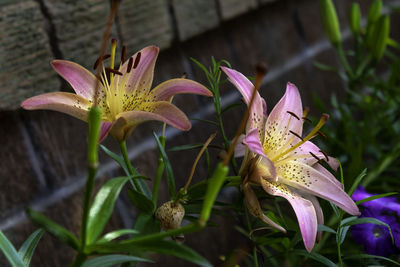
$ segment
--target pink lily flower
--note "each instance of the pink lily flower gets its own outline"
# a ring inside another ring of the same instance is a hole
[[[191,124],[186,115],[169,101],[175,94],[188,93],[197,94],[211,97],[212,93],[204,86],[192,80],[180,78],[168,80],[150,90],[153,78],[155,64],[159,51],[159,47],[151,46],[146,47],[135,54],[114,70],[116,42],[112,41],[110,68],[102,67],[97,98],[97,104],[102,110],[102,123],[99,143],[109,134],[119,141],[125,141],[138,124],[151,120],[156,120],[164,122],[178,129],[187,131],[191,128]],[[22,102],[21,106],[25,109],[32,110],[44,109],[62,112],[87,122],[88,112],[93,103],[97,80],[96,76],[83,67],[73,62],[65,60],[53,60],[50,65],[72,86],[76,94],[64,92],[53,92],[32,97]],[[95,63],[102,64],[102,59]]]
[[[319,164],[322,160],[326,161],[332,169],[336,170],[338,166],[337,160],[328,156],[309,140],[316,136],[328,118],[328,115],[324,114],[314,129],[304,137],[302,137],[304,115],[299,92],[295,85],[288,83],[285,94],[268,116],[265,103],[257,91],[251,108],[248,122],[246,128],[246,135],[243,140],[246,150],[240,173],[247,206],[252,214],[278,230],[285,232],[284,228],[274,222],[264,215],[255,194],[250,185],[260,185],[269,194],[287,199],[293,208],[298,220],[305,247],[310,252],[314,246],[317,235],[317,224],[323,224],[324,217],[320,206],[316,197],[326,199],[352,215],[360,215],[359,209],[352,199],[345,193],[343,186],[329,171]],[[222,67],[228,78],[238,88],[248,106],[254,89],[253,84],[242,74],[230,68]]]

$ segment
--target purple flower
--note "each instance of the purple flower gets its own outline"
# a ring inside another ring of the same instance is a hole
[[[396,197],[385,197],[365,202],[361,204],[364,208],[360,217],[370,217],[375,218],[389,225],[393,234],[394,244],[393,243],[388,229],[385,225],[365,224],[360,224],[352,226],[352,234],[356,242],[364,246],[366,253],[381,256],[389,256],[393,254],[398,254],[400,251],[400,204],[397,202]],[[367,192],[361,186],[357,188],[352,197],[356,202],[374,195]]]

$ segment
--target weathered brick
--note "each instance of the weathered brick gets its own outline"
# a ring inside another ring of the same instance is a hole
[[[221,10],[221,14],[223,19],[229,19],[237,16],[244,13],[248,12],[248,11],[256,8],[257,6],[257,1],[255,0],[219,0]]]
[[[129,52],[133,53],[148,45],[154,45],[158,46],[162,49],[170,46],[173,36],[171,22],[171,20],[169,16],[168,7],[165,0],[145,1],[147,0],[137,0],[135,1],[122,1],[118,14],[118,21],[124,43],[127,47]]]
[[[59,82],[54,78],[55,74],[51,69],[49,63],[53,56],[51,50],[45,28],[45,20],[40,11],[39,4],[35,1],[20,1],[10,2],[0,6],[0,63],[1,67],[0,72],[0,109],[17,109],[22,100],[33,95],[59,89]]]
[[[214,0],[173,0],[172,2],[174,7],[179,35],[180,40],[186,40],[194,36],[204,32],[218,25],[218,16]]]

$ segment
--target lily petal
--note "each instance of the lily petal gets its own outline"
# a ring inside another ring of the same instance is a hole
[[[279,196],[283,197],[289,201],[295,212],[299,225],[303,239],[304,244],[307,251],[310,252],[314,246],[317,233],[317,217],[315,209],[311,201],[303,198],[301,196],[294,192],[284,185],[277,183],[267,181],[262,179],[261,182],[263,189],[270,194],[275,196]]]
[[[307,193],[318,196],[322,198],[330,201],[352,215],[359,215],[360,213],[358,207],[350,197],[342,189],[323,173],[303,163],[295,161],[289,161],[289,162],[276,166],[278,177],[278,181],[291,186]]]
[[[242,95],[245,102],[247,106],[251,103],[250,102],[254,88],[254,85],[241,73],[235,70],[225,67],[220,67],[225,73],[228,77],[229,81],[234,84],[239,91]],[[249,117],[246,128],[247,132],[249,129],[256,128],[263,129],[264,125],[264,122],[266,114],[266,105],[265,100],[263,100],[258,92],[256,92],[255,98],[252,105],[249,115]],[[264,133],[260,134],[260,138],[263,138],[263,134]]]
[[[72,93],[62,92],[53,92],[32,97],[26,100],[21,103],[21,107],[28,110],[41,110],[43,109],[48,110],[52,110],[62,112],[87,122],[88,115],[88,111],[91,105],[89,101],[81,96]]]
[[[239,136],[236,146],[234,150],[234,157],[242,157],[244,156],[246,151],[246,147],[243,143],[245,136],[244,134],[243,134]]]
[[[155,46],[149,46],[144,48],[132,56],[134,62],[140,52],[141,56],[139,62],[136,68],[131,70],[127,81],[125,87],[126,92],[129,94],[133,94],[140,95],[145,94],[149,92],[153,79],[155,63],[159,52],[159,48]],[[120,70],[125,76],[126,74],[129,63],[129,59],[121,66]],[[120,80],[120,84],[124,81]]]
[[[206,96],[211,97],[213,96],[210,90],[209,90],[204,86],[197,82],[188,79],[179,78],[173,79],[166,81],[162,83],[157,86],[150,92],[149,97],[152,101],[167,101],[173,96],[177,94],[184,94],[186,93],[202,95]]]
[[[156,120],[164,122],[180,130],[188,131],[191,127],[191,123],[183,112],[171,103],[164,101],[157,101],[159,102],[141,104],[138,108],[138,110],[129,111],[119,114],[119,118],[124,118],[128,124],[136,126],[140,123],[150,120]]]
[[[286,230],[281,226],[277,224],[273,221],[270,219],[263,213],[258,200],[254,192],[251,187],[248,183],[244,183],[242,187],[243,187],[243,191],[245,196],[246,205],[250,212],[253,216],[257,217],[265,223],[282,232],[286,233]]]
[[[264,154],[262,145],[260,141],[259,132],[260,130],[257,128],[253,128],[255,129],[252,129],[247,133],[245,138],[243,141],[243,142],[249,149],[251,151],[254,153],[255,153],[264,157],[266,157],[266,155]]]
[[[303,198],[304,198],[310,201],[313,205],[314,206],[317,218],[317,223],[321,225],[325,224],[324,223],[324,217],[323,212],[318,200],[315,196],[307,194],[302,194]],[[317,235],[317,239],[318,243],[321,239],[322,237],[322,232],[318,232]]]
[[[313,166],[314,169],[320,172],[328,178],[333,182],[339,187],[343,190],[344,190],[344,186],[340,181],[336,179],[337,178],[325,168],[322,166],[318,164],[317,164]]]
[[[92,100],[94,93],[94,88],[96,85],[96,77],[89,71],[85,68],[78,64],[70,61],[64,60],[53,60],[51,63],[52,67],[70,84],[76,93],[78,95],[89,100]]]
[[[260,157],[257,162],[255,167],[252,171],[251,176],[251,180],[253,181],[257,181],[260,177],[264,179],[271,180],[275,182],[277,181],[277,176],[276,169],[272,161],[267,157]]]
[[[267,145],[269,150],[277,150],[292,140],[296,143],[299,141],[297,137],[290,133],[290,130],[300,136],[301,136],[303,123],[302,116],[303,111],[301,98],[298,90],[295,85],[288,83],[285,94],[273,109],[269,115],[265,127],[265,137],[264,144]]]
[[[326,156],[316,145],[309,141],[306,141],[306,142],[292,152],[296,154],[296,156],[304,155],[309,157],[301,159],[298,159],[299,161],[311,166],[318,162],[318,160],[311,155],[310,152],[314,154],[314,155],[322,160],[323,160],[335,171],[336,171],[339,165],[338,160],[332,157]]]
[[[103,122],[102,121],[100,130],[99,143],[100,143],[106,138],[113,125],[113,123],[109,122]]]

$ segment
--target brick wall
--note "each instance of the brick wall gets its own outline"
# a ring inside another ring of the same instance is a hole
[[[30,96],[57,90],[71,91],[50,67],[49,62],[55,58],[72,60],[88,68],[92,66],[97,55],[109,8],[107,1],[101,0],[12,0],[0,2],[0,148],[0,228],[18,247],[35,228],[25,216],[24,209],[28,206],[41,211],[57,222],[78,234],[82,191],[85,179],[86,153],[86,127],[84,123],[60,113],[48,111],[25,112],[19,108],[20,101]],[[311,96],[313,92],[320,94],[327,100],[331,91],[339,93],[343,86],[334,75],[317,70],[312,64],[314,60],[335,64],[337,60],[323,34],[319,14],[318,0],[291,1],[231,0],[122,0],[111,35],[128,46],[128,55],[149,44],[159,45],[162,50],[156,65],[155,84],[174,77],[180,77],[185,71],[191,79],[205,82],[204,74],[188,59],[192,57],[208,65],[211,57],[229,60],[233,67],[248,75],[253,75],[255,63],[266,62],[270,69],[261,89],[261,94],[266,97],[268,106],[272,106],[283,94],[287,80],[295,83],[301,91],[305,105],[312,105]],[[187,237],[187,244],[217,265],[219,256],[241,246],[245,240],[236,235],[231,222],[235,219],[231,218],[219,222],[225,231],[211,229]],[[143,174],[152,177],[157,156],[151,135],[152,131],[161,129],[159,123],[146,123],[138,128],[128,141],[130,157]],[[32,266],[68,266],[73,256],[73,252],[46,234],[34,255]],[[183,133],[169,128],[167,147],[204,141],[216,129],[194,122],[192,131]],[[213,118],[212,107],[208,99],[189,95],[176,97],[175,103],[193,118]],[[136,215],[124,192],[119,200],[109,228],[123,227],[128,228],[132,226]],[[182,186],[188,174],[196,152],[191,151],[183,153],[171,153],[175,173],[178,178],[177,185]],[[119,173],[116,165],[101,154],[102,158],[97,185]],[[240,109],[227,114],[226,121],[229,137],[233,135],[240,113]],[[223,90],[223,101],[226,105],[240,101],[238,94],[228,84]],[[349,1],[339,0],[335,2],[338,8],[343,30],[345,30]],[[189,266],[179,260],[162,257],[163,264],[174,262],[178,266]],[[206,171],[200,169],[196,172],[195,179],[203,179]],[[104,144],[108,147],[118,151],[110,137]],[[361,1],[364,9],[371,1]],[[0,266],[7,266],[1,255]],[[397,22],[393,17],[392,28]]]

